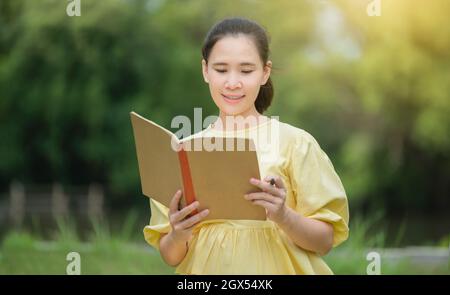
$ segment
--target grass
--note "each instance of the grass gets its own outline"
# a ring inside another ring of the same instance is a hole
[[[128,216],[119,231],[112,233],[107,223],[100,220],[91,220],[92,229],[88,234],[85,242],[81,239],[72,220],[57,219],[57,228],[49,242],[26,231],[10,231],[2,241],[0,251],[0,274],[66,274],[66,268],[71,261],[65,260],[69,252],[79,252],[81,259],[81,274],[174,274],[174,268],[165,264],[158,252],[147,244],[142,238],[137,242],[133,236],[137,228],[141,231],[136,223],[136,214],[132,212]]]
[[[381,274],[388,275],[396,275],[394,274],[409,275],[442,274],[450,274],[448,256],[446,261],[438,264],[420,264],[408,259],[390,259],[382,256],[386,243],[386,236],[385,231],[376,227],[383,218],[382,212],[368,219],[363,219],[359,216],[355,217],[351,223],[349,239],[339,246],[331,251],[324,259],[335,274],[347,274],[362,275],[367,274],[366,270],[368,266],[373,260],[368,260],[366,255],[370,252],[375,251],[380,254],[381,270]],[[402,223],[396,236],[393,246],[398,248],[405,230],[405,223]],[[448,247],[448,238],[436,244],[439,247]]]
[[[141,235],[136,242],[135,233],[141,233],[141,229],[136,223],[137,218],[134,213],[130,213],[119,230],[112,232],[106,222],[98,221],[91,221],[92,228],[85,240],[81,239],[73,223],[66,220],[58,220],[57,229],[51,239],[46,241],[26,231],[10,231],[3,239],[0,249],[0,274],[66,274],[66,268],[70,262],[66,260],[67,254],[73,251],[79,253],[81,257],[81,274],[174,274],[174,268],[165,264],[156,250],[146,244]],[[355,218],[351,227],[350,238],[342,245],[334,249],[324,258],[335,274],[366,274],[366,268],[370,262],[365,259],[367,254],[371,248],[383,249],[385,243],[385,235],[383,231],[374,229],[376,219],[366,220]],[[449,274],[448,261],[438,265],[419,265],[407,260],[400,260],[392,261],[381,258],[381,274]],[[448,243],[448,236],[439,245]]]
[[[73,251],[78,252],[81,258],[81,274],[173,274],[173,269],[165,265],[156,251],[144,245],[138,245],[117,241],[103,242],[98,244],[94,243],[86,243],[74,242],[70,244],[65,241],[61,242],[57,241],[52,243],[42,243],[26,233],[12,233],[7,236],[2,245],[0,260],[0,274],[66,274],[66,268],[70,261],[66,260],[67,254]]]

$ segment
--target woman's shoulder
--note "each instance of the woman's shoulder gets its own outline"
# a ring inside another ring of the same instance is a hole
[[[291,138],[287,141],[289,141],[288,154],[291,159],[301,159],[301,161],[307,158],[324,159],[329,161],[329,157],[312,134],[305,130],[299,127],[294,126],[287,123],[280,123],[281,136],[285,136]]]
[[[286,140],[290,145],[294,145],[298,147],[301,146],[318,145],[318,143],[314,136],[306,130],[288,123],[279,121],[279,126],[281,139]]]

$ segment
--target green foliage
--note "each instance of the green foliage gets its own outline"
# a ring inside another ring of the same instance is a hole
[[[70,220],[59,221],[59,227],[52,239],[45,242],[41,237],[22,231],[11,231],[7,233],[0,245],[0,274],[65,274],[68,262],[66,258],[67,254],[74,251],[79,253],[81,258],[81,274],[174,274],[174,268],[164,263],[158,251],[146,244],[142,235],[139,242],[130,242],[128,230],[132,227],[135,232],[138,227],[133,223],[136,218],[134,212],[130,212],[126,218],[127,222],[119,230],[111,230],[111,224],[105,221],[95,221],[87,240],[82,240],[73,224]],[[380,213],[369,218],[355,217],[350,226],[350,239],[331,251],[324,259],[335,274],[354,274],[365,275],[368,262],[365,257],[369,251],[377,250],[383,255],[386,238],[385,229],[379,227],[380,223],[385,217]],[[382,258],[381,263],[381,274],[449,274],[448,266],[445,261],[439,264],[418,263],[406,258],[396,261]],[[448,238],[445,239],[438,246],[448,247]]]
[[[358,215],[351,221],[349,239],[339,246],[331,251],[327,256],[323,257],[335,274],[344,274],[363,275],[367,274],[366,270],[370,262],[367,258],[368,253],[374,251],[380,254],[380,262],[381,274],[386,275],[392,275],[399,274],[404,275],[437,274],[449,274],[449,268],[445,261],[438,264],[428,264],[425,262],[419,263],[413,259],[401,258],[393,259],[386,256],[386,241],[387,236],[385,216],[381,211],[370,217],[363,217]],[[393,245],[397,247],[404,233],[406,224],[403,222],[394,235],[398,238]],[[438,243],[438,245],[432,244],[430,246],[443,247],[442,243]]]
[[[6,188],[14,178],[27,183],[47,183],[56,181],[71,185],[99,182],[107,188],[108,200],[114,206],[137,204],[140,187],[129,113],[133,109],[169,128],[174,115],[193,116],[193,107],[203,107],[203,117],[218,113],[201,76],[201,47],[204,36],[213,23],[227,16],[238,15],[255,19],[266,27],[271,38],[271,58],[274,64],[275,100],[267,115],[279,115],[281,120],[307,130],[316,137],[333,162],[343,181],[353,208],[386,208],[389,214],[403,210],[436,212],[448,207],[450,164],[450,135],[449,30],[447,16],[448,0],[427,2],[403,0],[383,2],[381,17],[367,17],[365,1],[340,0],[336,1],[230,1],[218,2],[201,0],[179,1],[136,0],[132,1],[109,0],[105,1],[83,0],[81,17],[66,16],[66,2],[57,0],[28,1],[20,0],[2,0],[0,4],[0,178],[0,187]]]
[[[174,274],[174,269],[164,263],[158,252],[145,243],[142,233],[139,240],[130,241],[133,232],[143,233],[136,223],[137,216],[135,211],[130,211],[124,219],[125,223],[120,228],[112,230],[111,221],[91,219],[91,226],[86,238],[82,237],[72,218],[57,219],[57,228],[49,241],[35,234],[31,234],[25,231],[11,230],[5,235],[0,244],[0,274],[66,274],[66,268],[69,263],[66,259],[67,254],[74,251],[80,253],[81,263],[81,274]],[[34,232],[42,231],[35,227]]]

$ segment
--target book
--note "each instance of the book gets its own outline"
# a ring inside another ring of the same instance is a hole
[[[142,192],[146,196],[155,200],[169,208],[171,201],[177,190],[181,189],[184,192],[180,202],[182,207],[186,206],[197,200],[201,205],[191,215],[208,208],[210,212],[204,220],[219,219],[235,219],[266,220],[265,209],[243,198],[246,193],[262,191],[259,188],[249,183],[250,178],[260,179],[260,173],[257,155],[253,141],[248,138],[210,137],[200,137],[192,136],[182,139],[178,139],[175,134],[154,122],[145,118],[134,112],[130,112],[138,163]],[[205,143],[213,143],[216,148],[212,149]]]

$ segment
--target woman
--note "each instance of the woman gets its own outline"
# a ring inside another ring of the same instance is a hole
[[[268,57],[269,53],[268,40],[265,30],[255,22],[241,18],[229,18],[218,23],[208,33],[202,51],[202,65],[204,81],[208,83],[212,99],[219,109],[219,116],[217,121],[193,137],[212,136],[242,136],[255,139],[262,178],[249,180],[260,192],[249,194],[243,197],[266,210],[267,221],[245,220],[203,220],[209,212],[205,209],[192,216],[187,216],[200,205],[196,202],[178,210],[181,191],[176,192],[169,209],[151,199],[152,216],[149,225],[144,228],[144,235],[147,242],[159,250],[165,262],[176,267],[176,272],[182,274],[332,274],[331,270],[320,257],[348,238],[348,204],[344,188],[329,159],[312,135],[301,129],[264,116],[263,112],[270,106],[273,96],[273,88],[270,76],[272,64]],[[271,130],[277,130],[277,136],[271,138],[270,144],[263,147],[257,137],[261,134],[269,134]],[[248,125],[229,124],[236,117],[244,118]]]

